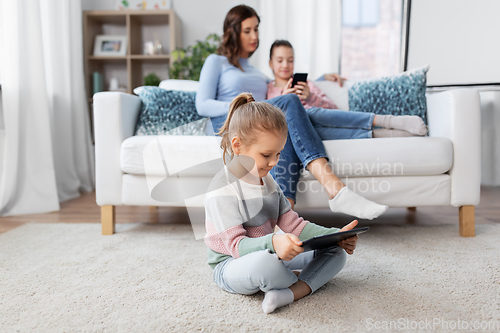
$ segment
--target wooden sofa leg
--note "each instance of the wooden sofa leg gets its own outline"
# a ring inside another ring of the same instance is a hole
[[[475,207],[471,205],[466,205],[468,206],[463,206],[459,207],[459,230],[460,236],[465,237],[475,237]]]
[[[158,206],[149,206],[150,219],[150,223],[158,223]]]
[[[111,205],[106,205],[101,207],[101,219],[102,231],[102,235],[111,235],[115,233],[115,206]]]
[[[411,212],[416,212],[416,207],[407,207],[407,210]]]

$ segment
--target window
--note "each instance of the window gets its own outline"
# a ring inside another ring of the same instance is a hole
[[[360,79],[393,75],[400,72],[400,53],[402,34],[402,24],[403,0],[342,0],[342,36],[341,67],[340,72],[342,76],[351,79]]]
[[[379,0],[347,0],[342,2],[343,14],[343,27],[352,27],[354,28],[363,27],[377,26],[379,19]]]

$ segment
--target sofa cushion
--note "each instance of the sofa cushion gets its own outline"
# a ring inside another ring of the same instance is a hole
[[[453,162],[453,154],[452,143],[448,138],[434,137],[403,137],[399,138],[356,139],[348,140],[333,140],[323,141],[330,163],[335,174],[340,177],[397,176],[411,176],[436,175],[445,173],[450,170]],[[309,171],[303,170],[302,180],[315,179]]]
[[[212,177],[223,167],[222,156],[222,151],[220,147],[221,138],[214,136],[161,136],[132,136],[123,141],[120,154],[121,168],[124,173],[144,175],[166,176],[176,174],[187,176],[207,176]]]
[[[159,87],[163,89],[169,90],[184,91],[192,91],[196,92],[198,89],[199,85],[199,81],[189,80],[172,79],[168,79],[160,82]]]
[[[450,204],[450,175],[395,177],[362,177],[342,178],[349,188],[366,198],[370,200],[393,207],[445,206]],[[174,202],[176,193],[185,188],[187,192],[198,193],[209,188],[211,177],[172,177],[167,179],[163,177],[125,174],[122,178],[122,201],[123,205],[171,206],[204,207],[202,196],[193,197],[185,201]],[[328,194],[317,181],[307,181],[300,187],[308,190],[298,190],[296,209],[311,209],[328,207]],[[166,195],[173,194],[171,200],[158,201],[154,199],[151,193],[154,186],[165,180],[165,186],[172,189],[171,193],[166,193]],[[200,224],[201,236],[203,238],[204,224]]]
[[[195,103],[196,92],[177,91],[173,90],[166,90],[158,87],[146,86],[135,88],[134,92],[141,98],[142,105],[136,128],[136,135],[205,135],[205,130],[207,118],[201,117],[196,110]]]
[[[355,82],[349,90],[349,110],[364,112],[371,112],[377,114],[408,115],[415,115],[420,116],[427,124],[426,115],[426,74],[429,67],[427,66],[399,74],[394,76]]]
[[[412,207],[449,205],[451,193],[450,189],[451,177],[447,174],[439,175],[417,176],[387,177],[341,177],[341,180],[352,190],[369,200],[392,207]],[[320,183],[315,180],[303,181],[298,188],[296,209],[324,208],[328,206],[328,195]]]
[[[453,156],[452,145],[450,139],[435,137],[406,137],[404,138],[391,138],[323,141],[335,173],[340,177],[393,176],[436,175],[445,173],[451,168]],[[222,166],[220,143],[220,137],[210,136],[201,137],[197,136],[134,136],[123,141],[121,149],[121,168],[123,172],[132,174],[166,176],[165,165],[169,174],[179,174],[193,176],[214,176]],[[305,180],[315,178],[306,170],[301,177]]]

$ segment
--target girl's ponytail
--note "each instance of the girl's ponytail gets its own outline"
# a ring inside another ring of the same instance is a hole
[[[233,99],[230,105],[228,114],[225,122],[217,134],[222,137],[221,145],[220,146],[223,151],[223,160],[225,164],[225,160],[226,154],[232,156],[233,154],[231,143],[231,138],[229,138],[229,128],[231,120],[236,110],[241,106],[250,102],[255,101],[251,93],[242,93]]]
[[[249,145],[258,140],[259,131],[268,131],[274,134],[282,134],[286,137],[288,129],[284,113],[278,108],[270,104],[263,102],[255,102],[251,93],[243,93],[234,98],[231,103],[228,114],[225,122],[217,134],[222,137],[221,146],[223,153],[223,160],[226,164],[225,156],[228,155],[232,158],[234,154],[231,142],[234,137],[238,136],[244,145]]]

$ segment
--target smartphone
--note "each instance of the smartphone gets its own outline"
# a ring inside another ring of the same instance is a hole
[[[293,87],[299,82],[307,82],[307,78],[308,74],[306,73],[295,73],[293,77],[292,86]]]

